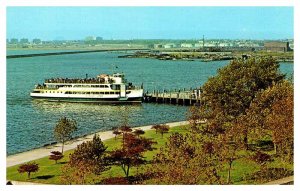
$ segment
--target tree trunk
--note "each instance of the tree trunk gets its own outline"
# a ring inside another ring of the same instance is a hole
[[[125,140],[125,131],[123,134],[122,145],[123,149],[124,148]]]
[[[129,177],[129,173],[130,165],[128,165],[127,168],[126,177],[128,178]]]
[[[28,172],[28,179],[30,179],[30,173],[32,172]]]
[[[126,168],[126,166],[122,164],[121,167],[123,171],[125,173],[125,177],[127,175]]]
[[[274,150],[276,156],[277,154],[277,146],[275,142],[273,143],[274,145]]]
[[[249,149],[248,146],[248,139],[247,135],[244,135],[243,141],[244,147],[247,151]]]
[[[85,175],[83,173],[82,180],[82,185],[86,184],[85,183]]]
[[[229,164],[228,173],[227,180],[227,184],[230,184],[231,180],[231,171],[232,165],[232,161],[230,161]]]
[[[64,144],[65,140],[63,140],[62,143],[62,153],[63,155],[64,148]]]

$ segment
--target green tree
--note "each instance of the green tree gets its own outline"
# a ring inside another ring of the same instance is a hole
[[[283,80],[285,76],[279,72],[279,65],[273,58],[262,58],[258,59],[253,58],[245,60],[234,60],[228,65],[223,68],[219,69],[217,75],[208,79],[202,88],[203,92],[201,98],[201,109],[197,112],[202,112],[198,115],[200,120],[207,120],[208,129],[218,134],[224,133],[226,128],[231,126],[237,123],[237,118],[240,116],[245,114],[250,105],[250,104],[255,97],[257,93]],[[248,140],[247,137],[244,137],[244,143],[246,144]],[[197,116],[196,114],[191,116]]]
[[[292,159],[293,154],[294,134],[293,135],[294,127],[294,106],[293,99],[294,95],[293,93],[294,89],[292,83],[288,81],[283,81],[272,86],[263,91],[259,92],[256,97],[251,104],[245,115],[239,119],[239,123],[243,129],[244,132],[252,134],[253,140],[257,140],[265,136],[270,136],[274,144],[274,150],[275,154],[279,154],[283,156],[287,156],[288,158]]]
[[[77,124],[75,120],[68,119],[65,117],[61,117],[63,118],[59,119],[54,129],[54,135],[57,140],[61,142],[62,142],[62,149],[61,153],[63,154],[64,149],[64,145],[66,141],[70,140],[72,138],[72,134],[77,130]]]
[[[107,148],[103,143],[98,135],[95,134],[92,141],[83,142],[82,144],[78,145],[76,149],[73,151],[75,152],[70,155],[70,160],[68,163],[65,167],[64,172],[66,172],[63,177],[62,180],[66,182],[67,181],[71,181],[69,182],[70,184],[73,180],[76,184],[85,184],[86,179],[87,175],[92,174],[100,175],[102,172],[108,169],[108,167],[106,161],[106,156],[105,152]]]
[[[224,166],[225,170],[227,170],[227,178],[226,182],[227,184],[231,184],[232,182],[231,178],[231,174],[233,167],[233,162],[239,158],[238,154],[236,153],[239,151],[239,147],[238,143],[234,140],[235,136],[235,128],[230,128],[230,130],[228,129],[226,129],[226,133],[223,135],[217,138],[217,143],[218,141],[219,145],[218,151],[220,155],[220,163],[225,165]]]

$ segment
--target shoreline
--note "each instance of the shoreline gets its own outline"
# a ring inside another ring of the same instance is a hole
[[[64,55],[71,54],[80,54],[87,53],[104,52],[108,52],[125,51],[129,51],[146,50],[144,49],[136,49],[131,48],[131,49],[120,48],[118,49],[104,49],[86,50],[81,50],[65,51],[67,50],[57,52],[39,53],[24,54],[6,55],[6,59],[21,58],[29,57],[46,56]]]
[[[50,145],[46,147],[43,147],[23,152],[7,156],[6,159],[6,168],[20,164],[48,156],[49,156],[51,151],[53,151],[60,150],[61,146],[61,142],[56,144]],[[108,131],[101,131],[77,138],[66,143],[65,143],[64,147],[64,151],[66,151],[74,149],[80,144],[84,142],[92,139],[94,135],[95,134],[99,135],[102,141],[104,141],[111,138],[114,138],[115,135],[114,135],[112,130]],[[170,128],[177,126],[186,125],[190,123],[187,121],[178,121],[180,122],[175,122],[165,123],[170,126]],[[134,127],[131,129],[141,129],[145,131],[150,130],[153,125],[149,125],[145,126]]]

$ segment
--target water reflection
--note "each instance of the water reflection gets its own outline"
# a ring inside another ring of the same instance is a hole
[[[40,110],[44,112],[51,112],[55,113],[72,112],[76,113],[93,112],[99,112],[110,113],[115,114],[119,112],[127,112],[131,113],[138,112],[142,109],[142,104],[121,104],[123,105],[117,104],[107,104],[87,103],[83,103],[61,102],[49,101],[45,99],[32,99],[31,103],[34,109]]]
[[[89,123],[91,122],[95,124],[99,124],[100,125],[95,127],[95,130],[102,129],[106,130],[112,128],[110,127],[119,126],[125,124],[129,125],[133,125],[130,118],[136,119],[141,116],[140,114],[144,108],[141,104],[137,104],[131,105],[127,104],[123,105],[114,104],[116,105],[85,103],[80,103],[58,102],[53,102],[41,99],[32,99],[32,107],[37,111],[45,114],[51,116],[67,116],[74,118],[82,123],[84,122],[83,118]]]

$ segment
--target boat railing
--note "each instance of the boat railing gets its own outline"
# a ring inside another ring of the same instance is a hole
[[[57,87],[49,87],[45,85],[39,85],[39,84],[35,86],[35,89],[45,89],[49,90],[47,89],[52,90],[56,90],[59,88]]]
[[[101,78],[94,78],[80,79],[76,79],[60,78],[50,78],[52,79],[47,79],[46,78],[45,83],[59,83],[63,84],[66,83],[71,84],[69,83],[76,84],[93,84],[91,83],[100,84],[98,83],[103,84],[109,84],[114,83],[114,80],[112,79],[108,79],[106,82],[105,79]]]
[[[143,88],[139,86],[135,86],[131,85],[133,86],[129,86],[128,85],[127,90],[138,90],[143,89]]]

